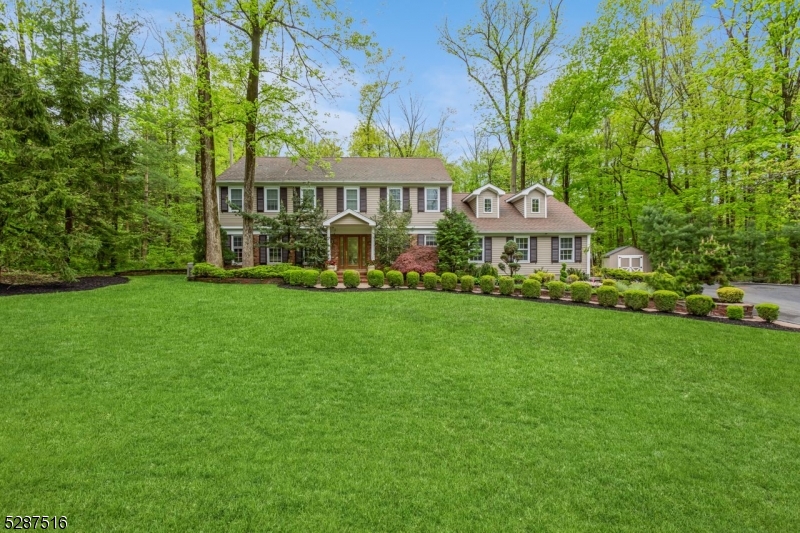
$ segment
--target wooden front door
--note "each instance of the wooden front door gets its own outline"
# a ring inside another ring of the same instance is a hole
[[[366,269],[369,258],[371,242],[371,235],[341,235],[336,237],[337,241],[339,255],[338,262],[342,269],[357,269],[362,270]]]

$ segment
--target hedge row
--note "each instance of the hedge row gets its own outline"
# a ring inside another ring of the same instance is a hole
[[[262,265],[252,267],[226,270],[207,263],[199,263],[193,266],[192,274],[195,278],[215,278],[220,279],[233,278],[256,279],[265,279],[284,278],[284,274],[288,271],[293,270],[303,270],[303,268],[295,265],[285,264]]]

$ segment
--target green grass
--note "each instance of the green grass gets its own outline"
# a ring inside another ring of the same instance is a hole
[[[800,531],[800,338],[795,334],[643,314],[624,313],[518,300],[423,291],[336,293],[285,290],[272,286],[187,283],[179,276],[134,277],[129,284],[89,292],[0,298],[0,515],[66,514],[74,531],[244,530],[345,531],[420,530],[485,531]]]

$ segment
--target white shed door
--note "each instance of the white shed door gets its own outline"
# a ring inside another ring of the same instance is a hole
[[[639,272],[643,271],[643,255],[619,255],[618,258],[618,268],[631,272]]]

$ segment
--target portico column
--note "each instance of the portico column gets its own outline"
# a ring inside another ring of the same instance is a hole
[[[331,233],[330,226],[328,226],[327,229],[327,237],[328,251],[327,256],[328,254],[328,260],[330,261],[332,257],[331,254]]]
[[[375,230],[374,225],[371,229],[371,237],[372,235],[371,242],[371,253],[370,258],[373,262],[375,259]]]

